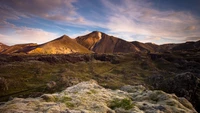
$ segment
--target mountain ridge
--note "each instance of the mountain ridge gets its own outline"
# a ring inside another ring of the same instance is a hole
[[[60,37],[51,41],[45,43],[40,45],[34,49],[29,51],[28,53],[31,54],[62,54],[77,53],[77,52],[80,53],[90,53],[90,51],[85,48],[72,39],[66,35],[64,35]]]
[[[112,36],[110,36],[104,33],[97,31],[93,31],[95,32],[92,32],[86,35],[77,37],[76,40],[76,41],[90,50],[91,50],[98,53],[115,53],[122,52],[120,53],[135,52],[139,52],[139,49],[130,43],[122,39]]]
[[[151,53],[156,52],[160,52],[181,51],[187,51],[193,49],[200,49],[200,40],[195,42],[196,41],[192,41],[183,43],[174,44],[176,43],[165,44],[159,45],[151,43],[144,43],[137,41],[135,41],[129,42],[120,38],[113,36],[108,35],[105,33],[98,31],[94,31],[85,35],[76,37],[75,39],[71,39],[68,35],[64,35],[55,39],[39,45],[34,43],[22,44],[17,44],[12,46],[8,46],[4,44],[0,43],[0,54],[16,54],[20,53],[29,54],[60,54],[81,53],[89,53],[93,52],[98,53],[115,53],[146,52]]]

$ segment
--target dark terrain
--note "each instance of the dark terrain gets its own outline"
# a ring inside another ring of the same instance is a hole
[[[108,88],[117,89],[127,84],[132,85],[136,85],[140,84],[152,89],[157,89],[162,90],[168,93],[175,93],[177,96],[184,97],[190,101],[198,112],[200,108],[200,41],[194,42],[188,42],[180,44],[172,44],[158,45],[150,43],[132,42],[128,42],[102,33],[100,39],[97,31],[92,33],[75,39],[79,41],[69,39],[69,37],[65,38],[61,37],[57,39],[42,45],[31,44],[27,45],[27,44],[11,46],[3,45],[1,50],[0,59],[0,102],[6,101],[15,97],[37,97],[45,93],[50,93],[57,92],[82,81],[93,79],[97,81],[101,85]],[[29,51],[36,50],[36,48],[42,48],[46,53],[53,44],[53,51],[48,51],[48,54],[41,53],[30,54]],[[68,51],[70,47],[70,54],[60,53],[60,51]],[[70,42],[73,45],[66,45]],[[80,50],[80,53],[73,51]],[[55,53],[59,51],[59,55]],[[74,50],[74,45],[76,45]]]

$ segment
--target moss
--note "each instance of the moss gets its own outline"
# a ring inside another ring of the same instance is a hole
[[[85,92],[88,94],[93,94],[90,92]]]
[[[167,101],[166,104],[170,106],[175,106],[177,104],[173,101]]]
[[[152,101],[158,102],[159,100],[159,95],[163,93],[161,91],[157,91],[157,92],[150,94],[149,97]]]
[[[130,99],[126,98],[121,100],[119,99],[114,99],[111,103],[109,107],[112,109],[118,108],[122,108],[126,110],[128,110],[132,108],[133,108],[134,105]]]
[[[73,99],[67,96],[64,96],[60,98],[60,102],[66,103],[64,102],[70,101]]]
[[[150,95],[150,99],[156,102],[159,100],[156,95]]]
[[[68,108],[72,108],[76,106],[72,103],[70,102],[65,102],[65,104]]]
[[[40,97],[42,98],[47,102],[55,102],[56,100],[56,98],[54,96],[50,95],[44,95]]]
[[[99,93],[97,91],[92,89],[92,90],[89,91],[93,94]]]

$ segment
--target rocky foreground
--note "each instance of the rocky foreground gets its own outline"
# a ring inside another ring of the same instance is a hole
[[[92,80],[87,82],[83,82],[71,87],[69,87],[63,91],[59,93],[49,94],[45,94],[40,97],[36,98],[25,98],[27,99],[19,98],[14,98],[13,100],[9,101],[4,104],[0,106],[0,113],[33,113],[35,112],[40,113],[46,112],[44,113],[145,113],[197,113],[193,107],[191,103],[184,98],[180,98],[173,94],[168,94],[162,91],[156,90],[154,91],[148,90],[144,87],[140,85],[138,86],[125,86],[120,89],[122,90],[116,90],[106,89],[99,85],[94,81]]]

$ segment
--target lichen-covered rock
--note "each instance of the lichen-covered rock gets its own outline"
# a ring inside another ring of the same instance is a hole
[[[197,76],[193,73],[189,72],[184,72],[186,73],[181,73],[175,76],[174,76],[167,78],[163,76],[159,75],[151,76],[150,79],[149,79],[152,84],[152,86],[156,89],[162,90],[169,93],[174,93],[178,96],[183,97],[190,101],[193,105],[199,112],[200,108],[200,79],[196,77]]]
[[[25,99],[19,98],[14,98],[13,100],[9,101],[3,105],[0,106],[0,112],[4,113],[8,113],[12,112],[17,113],[44,113],[42,112],[49,113],[61,113],[59,112],[66,113],[145,113],[170,113],[174,112],[179,113],[179,112],[184,113],[197,113],[193,107],[186,99],[177,97],[177,96],[172,94],[168,94],[162,91],[154,91],[148,90],[142,86],[125,86],[120,90],[116,90],[106,89],[98,85],[95,81],[91,80],[92,81],[84,82],[80,83],[74,86],[70,87],[63,91],[59,93],[49,94],[45,94],[40,97],[36,98],[29,98]]]

